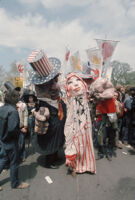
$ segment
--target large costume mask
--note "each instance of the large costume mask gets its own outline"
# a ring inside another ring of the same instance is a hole
[[[73,73],[72,73],[68,75],[67,78],[66,85],[67,95],[68,97],[79,96],[85,93],[86,93],[87,89],[87,87],[85,83],[80,77]]]
[[[58,79],[58,74],[57,76],[48,82],[41,85],[35,85],[35,88],[38,98],[45,98],[43,97],[49,98],[53,100],[55,100],[59,98],[60,86],[59,88]]]

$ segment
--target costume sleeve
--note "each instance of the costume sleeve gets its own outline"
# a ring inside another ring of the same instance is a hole
[[[15,136],[16,134],[16,137],[19,133],[19,116],[17,111],[15,111],[17,110],[13,111],[9,114],[8,119],[8,134],[11,136]]]
[[[65,155],[68,159],[73,160],[76,158],[76,154],[77,154],[75,145],[73,139],[74,141],[74,130],[73,115],[73,111],[72,104],[67,104],[67,118],[66,120],[64,132],[65,136],[65,143],[66,147],[65,151]]]

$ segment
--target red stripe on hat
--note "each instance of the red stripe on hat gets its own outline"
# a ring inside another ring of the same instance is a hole
[[[40,63],[42,66],[44,70],[46,75],[49,75],[48,71],[47,71],[44,63],[42,59],[40,59]]]
[[[40,50],[36,50],[33,52],[32,53],[28,58],[27,61],[30,62],[31,62],[34,57],[36,56],[39,51]]]
[[[37,73],[42,77],[43,76],[42,72],[38,66],[36,62],[33,64],[35,64]]]
[[[50,72],[53,68],[52,65],[46,55],[45,53],[44,56],[46,58],[46,62],[47,62],[49,66],[49,67]]]
[[[43,56],[41,60],[42,60],[42,62],[47,74],[49,75],[50,72],[49,67],[47,64],[45,59],[44,56]]]
[[[38,61],[37,60],[36,65],[37,65],[39,70],[42,72],[42,76],[44,76],[44,72],[41,65],[40,65]]]
[[[36,67],[35,63],[30,63],[34,70],[35,71],[37,72],[37,65]],[[40,74],[40,76],[41,76],[41,75]]]
[[[47,74],[45,70],[44,65],[43,67],[40,61],[41,59],[37,61],[37,63],[45,77]]]
[[[42,59],[44,63],[45,67],[46,65],[46,69],[48,73],[48,74],[52,71],[50,69],[50,65],[47,61],[46,63],[46,60],[43,56]]]

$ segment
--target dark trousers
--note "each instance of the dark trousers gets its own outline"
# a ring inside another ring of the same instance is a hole
[[[29,116],[28,121],[28,132],[30,139],[32,137],[34,133],[35,121],[35,117],[33,116]]]
[[[19,152],[19,159],[21,160],[25,158],[26,158],[26,154],[25,145],[25,134],[21,132],[20,133],[18,142]]]
[[[98,133],[98,142],[99,146],[98,151],[99,154],[105,154],[107,153],[112,154],[113,151],[116,143],[116,140],[118,132],[118,127],[117,122],[111,123],[109,120],[108,116],[105,114],[103,115],[102,116],[102,120]]]
[[[18,154],[18,146],[17,142],[15,143],[13,143],[9,145],[5,145],[4,150],[2,149],[4,148],[1,148],[0,157],[0,173],[1,173],[3,169],[4,169],[8,162],[10,163],[10,172],[11,186],[12,188],[16,188],[20,183],[18,176],[18,169],[19,165]]]
[[[125,127],[123,129],[123,143],[126,143],[124,142],[131,144],[132,142],[132,124],[131,117],[127,116],[125,116]]]

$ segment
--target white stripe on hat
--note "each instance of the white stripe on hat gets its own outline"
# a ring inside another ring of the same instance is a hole
[[[39,50],[34,50],[36,51],[32,52],[33,53],[29,56],[27,60],[29,63],[32,62],[35,57],[39,52]]]
[[[31,63],[33,67],[34,64],[35,71],[38,72],[39,75],[42,76],[42,72],[39,70],[37,64],[36,66],[36,62],[32,63]]]

